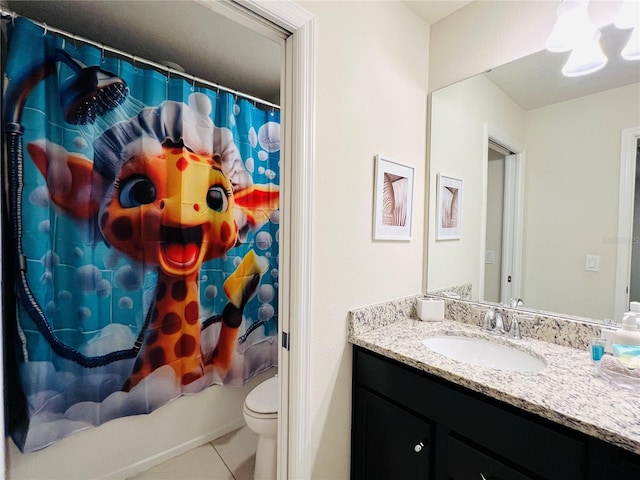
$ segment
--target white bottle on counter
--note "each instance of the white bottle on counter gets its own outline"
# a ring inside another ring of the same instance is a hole
[[[640,302],[634,301],[633,301],[629,303],[629,311],[624,314],[623,317],[628,314],[634,315],[636,319],[636,323],[640,329]]]
[[[635,315],[629,313],[624,315],[622,322],[622,327],[616,330],[612,339],[612,344],[640,346],[640,333]]]

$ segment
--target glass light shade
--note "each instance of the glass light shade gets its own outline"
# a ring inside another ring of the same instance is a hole
[[[590,38],[597,32],[590,19],[587,11],[588,1],[580,0],[565,0],[558,6],[557,13],[557,19],[553,29],[546,41],[546,49],[552,52],[562,52],[571,50],[577,45]]]
[[[626,60],[640,60],[640,27],[635,27],[633,30],[628,42],[621,52],[621,56]]]
[[[576,77],[593,73],[602,69],[606,64],[608,60],[602,51],[599,44],[600,33],[598,31],[590,40],[582,42],[574,48],[562,70],[563,75],[570,77]]]
[[[636,28],[636,29],[640,27],[640,2],[637,0],[627,0],[623,1],[619,11],[614,19],[614,24],[618,29]]]

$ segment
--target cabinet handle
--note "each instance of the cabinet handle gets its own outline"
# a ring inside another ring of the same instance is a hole
[[[421,452],[424,447],[424,443],[422,441],[420,442],[414,446],[414,451],[417,453]]]

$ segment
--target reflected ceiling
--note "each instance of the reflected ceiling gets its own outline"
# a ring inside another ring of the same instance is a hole
[[[552,53],[545,50],[502,66],[487,73],[487,77],[525,110],[529,110],[606,90],[612,89],[640,81],[638,61],[626,61],[619,54],[631,35],[631,29],[621,30],[612,25],[601,28],[601,47],[608,59],[608,63],[601,71],[585,76],[572,78],[570,82],[564,80],[561,70],[570,53]]]

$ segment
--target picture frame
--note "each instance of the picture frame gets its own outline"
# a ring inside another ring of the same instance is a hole
[[[437,173],[437,191],[436,240],[455,240],[461,238],[463,206],[463,180]]]
[[[376,154],[375,161],[374,220],[373,236],[374,240],[396,240],[405,241],[411,239],[413,197],[414,187],[414,167]]]

